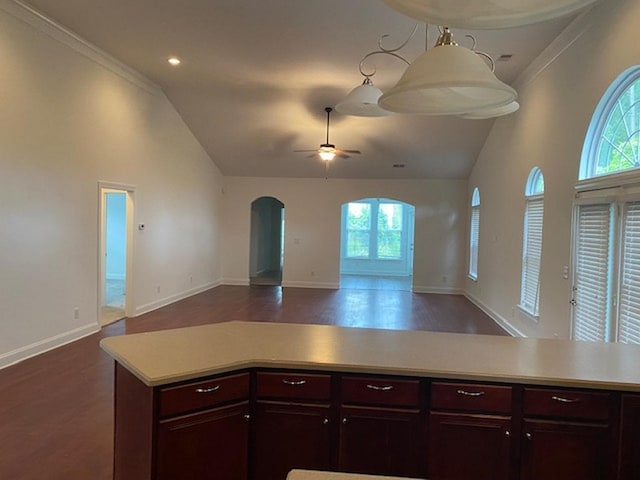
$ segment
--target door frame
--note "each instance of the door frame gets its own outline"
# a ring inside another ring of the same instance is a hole
[[[102,314],[102,307],[105,300],[104,295],[105,287],[106,265],[105,257],[106,251],[106,203],[105,199],[107,193],[126,193],[126,252],[125,295],[125,317],[135,316],[135,308],[133,290],[134,226],[135,186],[111,182],[98,181],[98,263],[97,322],[99,327],[103,327]]]

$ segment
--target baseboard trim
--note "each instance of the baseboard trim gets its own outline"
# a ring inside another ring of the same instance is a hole
[[[250,282],[249,278],[224,278],[221,282],[222,285],[239,286],[249,286]]]
[[[519,337],[524,338],[527,336],[525,334],[510,323],[507,319],[500,315],[491,308],[475,297],[468,292],[463,292],[464,296],[475,305],[479,308],[486,314],[494,320],[501,328],[514,337]]]
[[[216,287],[222,284],[221,280],[215,282],[211,282],[189,290],[143,305],[135,308],[135,317],[145,314],[189,297],[198,294]]]
[[[282,281],[282,287],[307,288],[330,289],[339,289],[340,287],[339,283],[327,282],[315,282],[293,281]]]
[[[46,352],[52,350],[96,333],[100,331],[100,327],[95,323],[92,323],[42,340],[0,355],[0,370]]]
[[[415,293],[440,294],[446,294],[461,295],[463,294],[463,290],[459,288],[453,287],[442,287],[420,286],[413,286],[412,290],[414,294]]]

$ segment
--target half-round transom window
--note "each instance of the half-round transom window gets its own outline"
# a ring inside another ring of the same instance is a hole
[[[544,192],[544,177],[541,170],[537,167],[534,167],[531,171],[528,178],[525,190],[525,195],[528,197],[543,194]]]
[[[614,81],[600,101],[592,119],[586,138],[581,160],[579,179],[583,180],[638,168],[640,167],[640,66],[635,66],[626,70]]]

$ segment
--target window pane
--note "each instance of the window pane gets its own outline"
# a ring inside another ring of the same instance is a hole
[[[608,174],[639,167],[640,159],[640,79],[636,79],[611,105],[606,122],[599,140],[595,161],[595,176]]]
[[[378,211],[377,254],[378,258],[387,259],[399,259],[401,256],[402,224],[402,207],[400,204],[380,203]]]
[[[360,231],[356,230],[347,232],[347,257],[369,257],[369,251],[370,235],[368,231]]]
[[[369,230],[371,225],[371,208],[370,204],[360,203],[348,203],[348,211],[347,228],[350,230]]]
[[[612,256],[613,252],[612,243],[612,204],[607,204],[578,206],[578,224],[577,228],[575,298],[576,304],[574,308],[574,340],[609,341],[611,311],[610,307]]]

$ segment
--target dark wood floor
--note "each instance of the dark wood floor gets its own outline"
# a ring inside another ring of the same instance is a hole
[[[506,335],[493,321],[462,296],[419,294],[402,291],[362,290],[330,290],[269,287],[245,287],[221,286],[139,317],[118,322],[105,328],[99,333],[0,371],[0,480],[110,480],[112,475],[113,383],[113,363],[110,357],[100,350],[97,342],[108,336],[235,320],[248,321],[329,324],[343,326]]]

